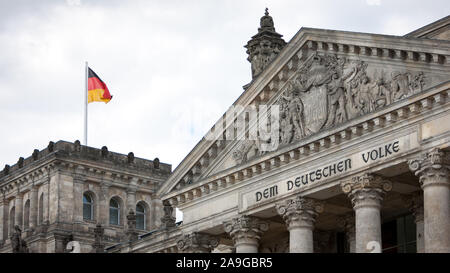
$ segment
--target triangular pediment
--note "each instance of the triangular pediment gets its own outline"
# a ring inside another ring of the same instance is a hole
[[[450,42],[403,37],[313,29],[301,29],[276,58],[246,90],[232,106],[237,109],[232,120],[227,113],[214,126],[212,132],[203,138],[177,168],[158,193],[168,195],[212,176],[217,176],[229,169],[240,165],[314,135],[359,117],[382,109],[448,80],[449,72]],[[259,138],[259,122],[251,122],[251,109],[257,109],[257,117],[271,117],[277,119],[277,135],[263,139]],[[236,128],[236,123],[240,115],[244,121],[243,126]],[[266,114],[265,109],[271,109]],[[275,109],[278,114],[274,117]]]

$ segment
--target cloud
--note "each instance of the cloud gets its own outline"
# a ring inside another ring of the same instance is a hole
[[[259,27],[259,20],[267,6],[274,19],[276,29],[288,42],[302,26],[400,35],[445,16],[450,7],[448,1],[439,1],[433,5],[423,6],[420,1],[390,1],[369,9],[365,1],[322,1],[308,2],[291,0],[283,1],[133,1],[45,0],[35,1],[18,0],[14,1],[0,1],[0,121],[1,125],[0,164],[14,164],[20,156],[29,157],[35,148],[44,149],[49,141],[83,139],[83,125],[84,62],[88,61],[90,65],[106,83],[114,97],[110,104],[95,103],[89,104],[89,146],[108,146],[109,150],[126,154],[132,150],[137,157],[152,159],[156,157],[175,166],[179,163],[243,91],[242,86],[251,80],[250,65],[243,47]]]

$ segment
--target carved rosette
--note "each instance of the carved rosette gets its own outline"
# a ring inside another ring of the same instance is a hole
[[[408,196],[404,196],[403,199],[404,202],[413,215],[416,223],[422,221],[424,221],[423,193],[421,190],[420,192],[416,192]]]
[[[316,220],[317,215],[322,212],[324,206],[323,202],[319,202],[309,198],[305,198],[300,196],[296,196],[295,198],[289,199],[284,202],[285,203],[276,204],[276,208],[279,215],[282,216],[287,225],[288,229],[302,227],[313,228]]]
[[[257,243],[260,239],[263,233],[269,229],[269,223],[261,220],[255,217],[254,217],[244,215],[237,218],[234,218],[230,221],[224,223],[224,228],[225,232],[229,233],[232,238],[235,245],[237,245],[242,242]]]
[[[450,167],[450,153],[446,152],[438,148],[434,148],[425,154],[420,158],[415,159],[408,161],[409,166],[410,170],[414,172],[419,178],[419,182],[422,188],[423,188],[431,184],[435,185],[438,184],[442,184],[450,187],[449,173]]]
[[[207,253],[211,252],[214,248],[218,246],[219,242],[219,238],[215,236],[210,235],[196,232],[181,235],[181,239],[177,240],[177,246],[179,251],[185,253]]]
[[[385,194],[392,189],[392,183],[381,176],[373,174],[364,174],[364,175],[352,177],[352,180],[343,181],[341,184],[342,191],[347,194],[351,201],[354,208],[362,206],[372,206],[381,207],[381,203],[384,198]]]

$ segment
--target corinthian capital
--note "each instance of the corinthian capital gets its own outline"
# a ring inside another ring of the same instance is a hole
[[[276,204],[276,208],[279,215],[281,215],[287,224],[288,228],[295,227],[313,227],[317,216],[319,213],[323,212],[323,208],[324,206],[323,202],[319,202],[309,198],[305,198],[300,196],[296,196],[295,198],[289,199],[282,203]]]
[[[343,181],[341,184],[341,188],[343,192],[347,194],[350,199],[352,203],[353,207],[359,206],[370,205],[381,206],[381,202],[387,192],[389,192],[392,188],[392,183],[381,176],[374,174],[365,174],[360,176],[351,177],[353,178],[351,180]]]
[[[446,152],[438,148],[434,148],[428,152],[420,157],[409,161],[408,162],[410,170],[414,172],[415,175],[419,177],[419,181],[422,188],[427,185],[431,183],[443,183],[447,185],[449,184],[449,179],[448,179],[450,167],[450,153]]]
[[[225,232],[229,233],[235,242],[241,239],[254,239],[259,240],[262,234],[269,229],[269,223],[261,220],[255,217],[254,217],[244,215],[237,218],[234,218],[230,221],[224,223],[224,228]]]
[[[182,236],[177,242],[177,246],[180,252],[189,253],[208,253],[218,245],[219,241],[218,237],[207,234],[192,232],[194,233],[180,235]]]

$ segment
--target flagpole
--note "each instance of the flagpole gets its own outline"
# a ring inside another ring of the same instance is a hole
[[[84,145],[88,146],[87,145],[87,132],[88,128],[87,124],[88,118],[88,63],[86,60],[85,65],[85,92],[84,97],[85,101],[84,118]]]

